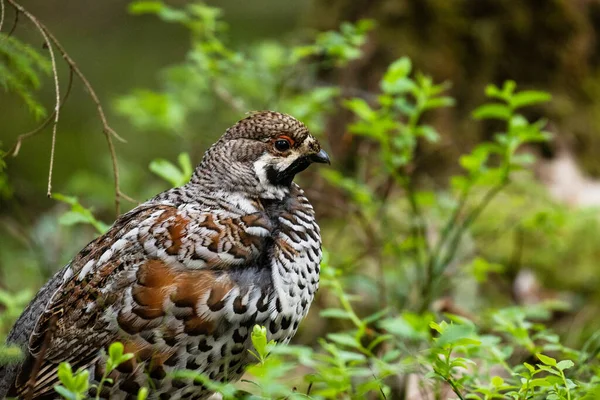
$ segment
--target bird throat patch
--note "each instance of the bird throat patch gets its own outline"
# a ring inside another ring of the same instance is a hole
[[[269,165],[266,170],[266,174],[267,178],[271,184],[278,186],[290,186],[296,174],[306,169],[311,164],[310,160],[306,157],[300,157],[295,161],[283,171],[279,171],[275,169],[273,165]]]

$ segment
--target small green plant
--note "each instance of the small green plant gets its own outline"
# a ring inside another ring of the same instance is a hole
[[[61,385],[56,385],[54,388],[57,393],[64,398],[70,400],[78,400],[88,398],[88,393],[90,389],[89,380],[89,371],[85,369],[81,369],[73,373],[72,366],[68,363],[64,362],[58,366],[58,375]],[[115,370],[118,366],[134,357],[133,353],[124,353],[124,345],[118,341],[109,346],[105,369],[103,376],[95,389],[96,393],[95,399],[100,399],[100,395],[103,387],[106,383],[112,383],[112,379],[108,377],[111,372]],[[148,388],[141,388],[138,393],[138,400],[144,400],[148,395]]]
[[[533,366],[525,362],[524,365],[527,369],[521,376],[522,385],[517,394],[527,394],[531,392],[535,392],[535,387],[543,387],[548,388],[549,393],[547,399],[556,400],[571,400],[571,389],[575,389],[577,385],[571,380],[566,378],[565,374],[565,370],[573,367],[574,363],[570,360],[563,360],[558,362],[553,358],[538,353],[536,356],[543,363]],[[545,376],[542,378],[535,378],[533,377],[540,374]]]
[[[123,353],[124,349],[123,344],[119,342],[115,342],[110,345],[108,352],[108,356],[104,373],[101,380],[98,385],[96,399],[100,399],[100,393],[102,392],[102,388],[105,383],[112,383],[112,379],[108,378],[109,374],[117,368],[118,366],[134,357],[134,354],[130,353]]]
[[[85,224],[89,224],[95,228],[98,234],[103,234],[108,230],[109,226],[101,221],[97,220],[94,216],[92,210],[81,205],[76,197],[72,196],[67,196],[57,193],[52,195],[52,197],[57,200],[65,203],[71,205],[71,210],[63,213],[59,219],[60,224],[68,226],[81,223]]]
[[[169,23],[181,24],[190,31],[191,46],[185,61],[164,71],[161,80],[164,90],[159,93],[140,88],[116,101],[116,108],[120,113],[129,117],[133,124],[144,129],[160,129],[188,138],[197,131],[189,127],[187,121],[192,112],[201,113],[207,116],[225,110],[233,117],[250,110],[275,109],[290,113],[310,125],[313,132],[318,133],[322,131],[324,123],[324,112],[332,109],[333,101],[339,94],[339,87],[315,87],[310,90],[302,90],[306,83],[317,81],[318,66],[330,66],[341,67],[360,56],[367,34],[375,26],[371,20],[361,20],[355,24],[343,23],[339,30],[320,33],[312,44],[292,46],[276,42],[263,43],[238,51],[229,47],[225,36],[226,26],[222,20],[220,10],[201,3],[189,4],[182,8],[173,8],[160,1],[135,1],[129,5],[129,11],[135,15],[152,14]],[[223,107],[214,108],[215,98],[220,100]]]
[[[253,355],[260,364],[264,364],[268,355],[276,343],[273,341],[268,341],[267,336],[267,332],[266,328],[259,325],[255,325],[251,334],[251,340],[254,347],[255,351],[249,350],[252,355]]]
[[[436,242],[432,242],[428,233],[429,226],[426,213],[445,213],[441,205],[437,205],[430,196],[416,191],[413,173],[416,148],[421,141],[436,142],[440,134],[431,126],[420,122],[427,110],[454,105],[453,100],[442,93],[449,88],[447,84],[434,84],[431,79],[419,73],[412,79],[410,59],[403,58],[391,64],[381,82],[382,93],[374,108],[361,98],[349,99],[345,104],[358,118],[350,127],[351,132],[375,141],[379,144],[381,167],[380,176],[387,177],[387,190],[382,197],[375,197],[373,188],[363,182],[352,183],[338,175],[326,171],[324,176],[332,183],[350,191],[352,198],[358,201],[356,209],[362,223],[371,225],[364,228],[373,233],[370,239],[374,246],[404,253],[412,249],[414,263],[404,277],[410,276],[415,286],[421,288],[420,293],[406,293],[419,299],[417,309],[424,311],[444,288],[441,279],[447,269],[454,261],[464,235],[498,193],[510,183],[513,172],[525,169],[534,161],[529,153],[518,153],[524,145],[549,140],[549,134],[543,131],[546,122],[542,120],[531,123],[518,111],[522,108],[550,100],[548,93],[536,91],[517,92],[515,83],[509,80],[501,89],[491,84],[486,90],[486,95],[494,101],[477,108],[473,113],[475,119],[499,119],[505,122],[506,130],[495,135],[493,142],[479,144],[471,153],[460,157],[460,165],[466,170],[466,174],[451,177],[451,182],[457,197]],[[400,186],[406,195],[411,222],[408,241],[400,244],[385,241],[389,235],[379,237],[378,216],[384,215],[389,205],[387,197],[394,184]],[[385,277],[380,275],[381,285],[385,284]],[[405,301],[414,302],[409,296]],[[483,190],[483,196],[476,195]]]
[[[374,20],[359,20],[356,24],[345,22],[340,25],[339,31],[329,31],[323,32],[317,35],[313,44],[295,47],[292,53],[292,61],[296,62],[307,57],[325,57],[326,63],[330,63],[338,67],[344,66],[351,61],[360,58],[362,54],[361,47],[366,43],[366,36],[375,26]]]
[[[54,388],[59,395],[68,400],[79,400],[87,398],[89,386],[89,371],[84,369],[80,369],[74,373],[71,366],[69,363],[62,362],[58,368],[58,377],[62,385],[56,385]]]

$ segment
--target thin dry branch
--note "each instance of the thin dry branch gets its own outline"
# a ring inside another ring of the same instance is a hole
[[[241,113],[245,113],[247,110],[242,99],[238,98],[233,95],[224,87],[216,82],[213,82],[213,90],[216,95],[225,103],[231,107],[235,111]]]
[[[20,14],[18,10],[16,8],[15,10],[15,16],[12,27],[11,28],[7,35],[7,36],[11,36],[14,32],[17,26],[18,22],[19,14]]]
[[[105,136],[109,150],[112,163],[114,180],[115,194],[115,208],[118,216],[120,213],[120,199],[122,198],[135,203],[137,202],[129,196],[125,195],[120,189],[120,179],[117,159],[112,137],[124,142],[126,141],[118,135],[108,123],[101,103],[95,91],[84,74],[81,71],[76,63],[69,55],[58,39],[34,16],[14,0],[6,0],[19,12],[23,13],[26,17],[34,23],[46,41],[48,46],[51,49],[50,43],[54,45],[60,52],[63,58],[77,77],[80,79],[95,105],[103,127],[103,132]],[[53,68],[55,83],[58,79],[55,68]],[[57,103],[55,119],[57,119],[59,105]],[[51,164],[50,177],[52,173],[52,166]],[[51,160],[53,159],[53,149],[52,151]],[[51,187],[49,180],[49,190]],[[53,57],[52,49],[51,56]],[[55,132],[52,136],[55,137]]]
[[[58,73],[56,60],[53,48],[45,31],[36,19],[31,17],[33,16],[27,12],[25,16],[33,22],[39,30],[43,37],[50,55],[55,89],[55,99],[54,118],[52,130],[52,137],[50,159],[47,192],[47,196],[51,197],[53,171],[56,141],[57,129],[60,113],[61,100],[60,95],[60,86],[58,78]]]
[[[8,0],[18,12],[22,12],[36,27],[42,36],[44,40],[45,45],[48,49],[50,55],[55,89],[55,100],[54,119],[52,131],[52,139],[49,170],[48,180],[47,195],[49,198],[51,195],[53,170],[57,129],[59,118],[61,102],[60,97],[60,86],[58,78],[58,73],[56,60],[53,47],[50,41],[45,28],[33,15],[16,3],[11,0]],[[4,16],[4,2],[0,0],[0,4],[2,4],[2,18],[0,21],[0,29],[2,24]]]
[[[5,17],[5,7],[4,0],[0,0],[0,31],[1,33],[2,29],[4,23]]]
[[[26,140],[42,131],[54,120],[55,116],[54,110],[40,125],[33,130],[23,134],[19,135],[16,142],[10,150],[5,154],[15,157],[17,156],[20,150],[23,141]],[[63,96],[61,103],[60,108],[62,108],[71,92],[73,80],[73,71],[74,70],[70,69],[68,86]]]
[[[62,45],[51,32],[46,30],[47,34],[62,54],[65,60],[80,79],[84,85],[96,106],[98,114],[102,122],[103,130],[109,149],[113,170],[115,193],[115,209],[117,216],[120,214],[120,199],[123,198],[134,203],[138,203],[130,197],[124,194],[120,189],[120,180],[118,164],[115,150],[112,138],[113,136],[120,141],[125,142],[109,125],[106,118],[102,105],[94,89],[85,76],[78,67],[74,60],[70,57]]]

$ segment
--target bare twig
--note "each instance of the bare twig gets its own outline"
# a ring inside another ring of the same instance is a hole
[[[17,156],[20,150],[23,141],[39,133],[51,123],[54,119],[55,115],[55,111],[53,111],[40,125],[31,131],[24,134],[19,135],[16,142],[10,150],[5,154],[15,157]],[[62,99],[60,108],[62,108],[71,92],[73,80],[73,71],[74,70],[70,69],[68,86],[64,94]]]
[[[126,141],[118,135],[108,123],[101,103],[95,91],[84,74],[81,71],[78,66],[55,36],[34,16],[14,0],[6,0],[19,12],[23,13],[30,20],[34,23],[44,38],[47,42],[49,48],[51,49],[50,43],[54,45],[60,52],[63,58],[75,74],[82,82],[95,105],[103,127],[103,131],[108,145],[113,169],[115,193],[115,207],[117,215],[120,213],[120,199],[123,198],[129,201],[136,202],[132,198],[124,194],[120,189],[120,180],[117,160],[112,137],[124,142]],[[57,119],[58,111],[58,104],[57,106],[55,120]],[[57,75],[55,72],[55,83],[58,79]],[[52,171],[49,172],[51,177]],[[54,73],[56,68],[53,68]]]
[[[381,385],[381,381],[378,379],[376,375],[373,371],[372,365],[369,365],[369,368],[372,374],[373,379],[378,382],[378,387],[381,395],[384,400],[387,400],[387,397],[383,389],[383,386]]]
[[[135,199],[121,191],[119,191],[119,193],[120,197],[121,197],[127,201],[136,204],[140,204],[140,202],[139,201]]]
[[[118,135],[108,124],[103,108],[99,99],[92,86],[78,67],[74,60],[70,57],[60,42],[54,37],[52,33],[47,32],[51,40],[61,52],[65,60],[75,72],[84,85],[96,106],[98,114],[101,120],[103,127],[103,132],[105,136],[109,150],[112,164],[115,190],[115,211],[118,216],[120,213],[120,201],[121,197],[131,200],[131,197],[125,195],[120,189],[120,177],[117,159],[112,137],[124,142],[126,141]],[[15,0],[6,0],[10,2]]]
[[[5,17],[5,7],[4,0],[0,0],[0,33],[1,31],[4,23]]]
[[[16,8],[15,11],[15,16],[12,27],[11,28],[7,35],[7,36],[11,36],[14,32],[17,26],[19,15],[20,14],[18,10]]]
[[[35,19],[31,19],[39,28],[50,53],[53,74],[55,89],[55,101],[54,118],[52,130],[52,137],[50,159],[47,192],[47,196],[51,198],[52,184],[52,180],[54,160],[56,142],[57,128],[60,112],[61,103],[60,92],[60,86],[59,84],[57,66],[53,48],[46,34],[39,24]],[[29,19],[29,14],[25,14]]]
[[[248,111],[245,106],[243,100],[234,96],[224,87],[216,82],[213,82],[213,90],[218,97],[225,103],[230,106],[233,110],[240,113],[244,113]]]
[[[27,17],[36,27],[42,36],[45,44],[48,49],[50,55],[55,89],[55,102],[54,119],[52,133],[52,139],[49,170],[47,194],[49,198],[51,195],[54,158],[55,150],[57,127],[61,102],[60,97],[60,87],[58,77],[57,64],[53,48],[45,28],[33,15],[12,0],[7,0],[12,6]],[[0,20],[0,27],[1,27],[4,14],[4,2],[0,1],[2,5],[2,20]]]

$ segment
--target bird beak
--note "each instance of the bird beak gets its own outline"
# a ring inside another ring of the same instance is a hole
[[[321,149],[318,153],[314,154],[313,154],[308,157],[311,162],[322,163],[331,164],[329,156],[325,151]]]

